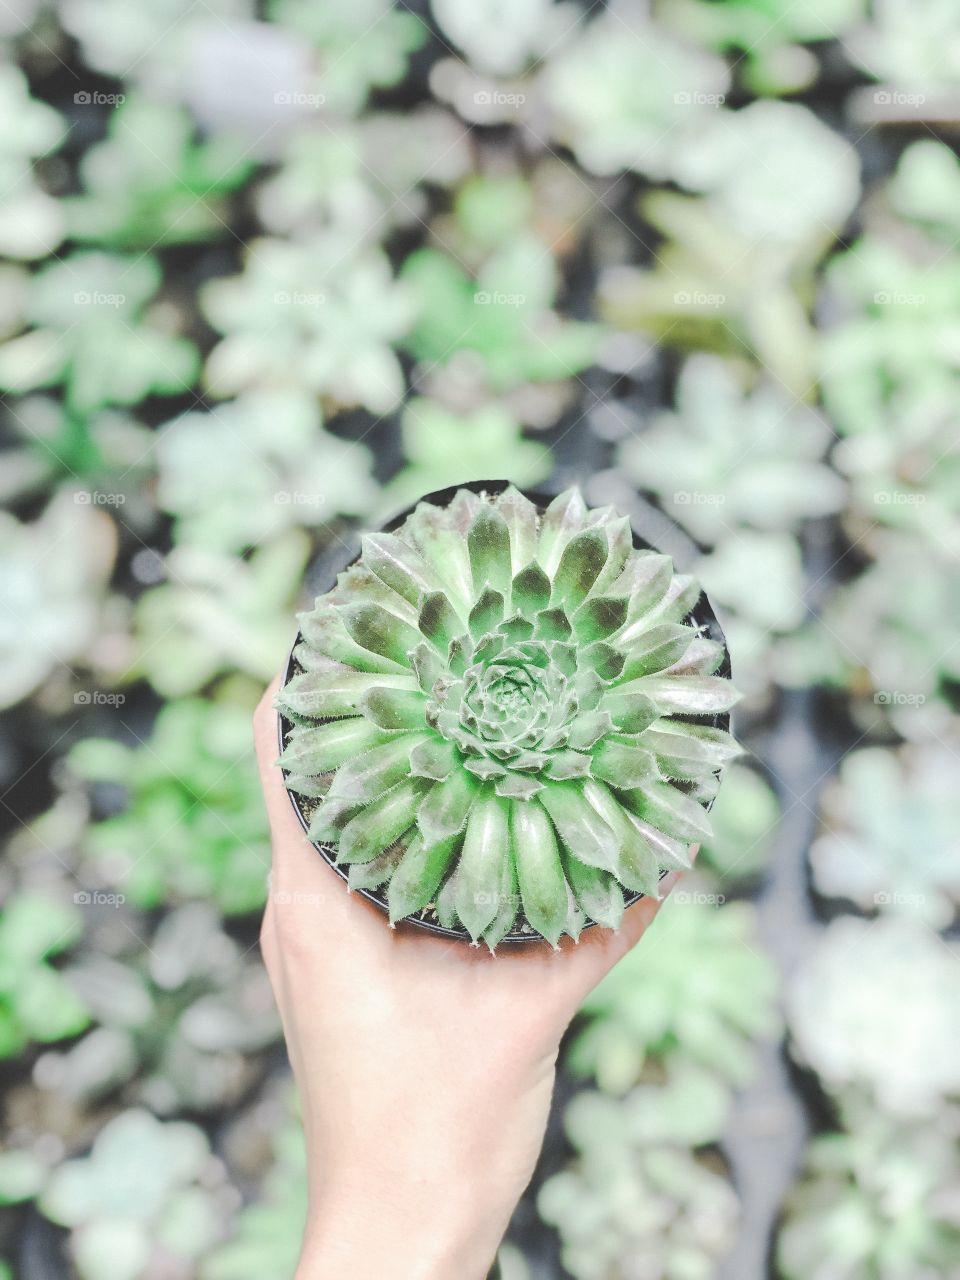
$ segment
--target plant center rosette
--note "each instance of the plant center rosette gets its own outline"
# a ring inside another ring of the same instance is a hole
[[[617,928],[628,896],[657,895],[662,871],[689,866],[689,844],[710,835],[708,812],[723,765],[739,751],[733,737],[716,723],[738,698],[730,681],[720,674],[725,648],[691,619],[701,588],[661,553],[635,547],[630,522],[610,508],[588,509],[576,488],[562,493],[543,510],[511,486],[497,494],[459,489],[445,506],[422,501],[395,531],[366,535],[360,556],[300,620],[301,635],[276,705],[289,726],[279,762],[312,841],[331,849],[353,887],[378,892],[392,919],[429,918],[493,947],[506,937],[538,933],[555,945],[565,932],[576,939],[587,921]]]

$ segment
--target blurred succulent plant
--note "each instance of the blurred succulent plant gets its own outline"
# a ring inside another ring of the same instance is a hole
[[[179,1110],[202,1111],[236,1104],[258,1075],[263,1062],[254,1055],[279,1037],[279,1024],[266,976],[259,962],[221,929],[216,911],[204,901],[170,911],[142,945],[135,934],[140,925],[135,919],[114,946],[100,934],[97,947],[73,966],[68,979],[99,1025],[66,1051],[45,1053],[34,1068],[35,1084],[75,1103],[88,1104],[122,1086],[124,1100],[140,1103],[162,1115]]]
[[[860,1107],[848,1133],[836,1132],[816,1138],[809,1146],[803,1175],[786,1202],[786,1217],[780,1230],[777,1255],[783,1280],[859,1280],[866,1275],[881,1280],[938,1280],[960,1274],[960,1162],[957,1157],[960,1120],[956,1108],[941,1108],[935,1124],[902,1123],[870,1107]]]
[[[123,249],[152,249],[158,246],[216,239],[225,232],[229,219],[224,197],[249,175],[252,165],[238,141],[218,134],[205,141],[194,141],[192,122],[184,109],[137,95],[122,103],[110,117],[107,138],[85,152],[78,167],[84,193],[63,200],[69,233],[74,240]]]
[[[10,514],[0,512],[0,539],[4,608],[0,625],[0,707],[12,705],[35,690],[58,667],[73,675],[70,664],[81,662],[96,637],[104,593],[114,561],[116,537],[111,519],[93,505],[89,491],[59,493],[35,522],[23,524]]]
[[[422,502],[396,533],[368,535],[360,559],[300,622],[303,639],[295,654],[300,669],[279,693],[278,707],[295,723],[280,759],[288,788],[312,803],[310,839],[335,842],[337,860],[356,868],[355,883],[385,883],[392,920],[421,912],[433,903],[442,922],[460,921],[475,941],[482,936],[492,948],[522,919],[555,944],[563,932],[579,935],[583,915],[616,929],[624,908],[622,888],[657,895],[661,867],[687,865],[687,842],[709,834],[709,821],[697,797],[712,796],[720,767],[739,750],[730,735],[696,719],[725,712],[737,699],[729,680],[714,674],[724,659],[723,647],[684,623],[700,595],[692,578],[673,575],[669,557],[634,550],[630,525],[609,507],[589,511],[575,488],[558,496],[540,516],[535,505],[510,486],[496,497],[460,489],[445,508]]]
[[[718,5],[705,0],[669,0],[657,13],[667,26],[684,36],[719,52],[737,51],[736,65],[739,77],[749,91],[761,95],[792,92],[808,87],[819,75],[819,65],[814,54],[802,46],[811,43],[839,39],[866,10],[866,0],[818,0],[799,8],[784,0],[744,0]]]
[[[266,1174],[256,1199],[237,1214],[231,1234],[202,1261],[198,1280],[249,1280],[253,1276],[267,1273],[278,1280],[292,1280],[296,1270],[307,1213],[306,1156],[302,1126],[290,1107],[290,1115],[274,1132],[272,1165]]]
[[[722,885],[735,885],[751,878],[763,870],[767,862],[780,813],[780,804],[776,794],[762,775],[756,770],[738,762],[730,764],[711,811],[712,835],[702,843],[698,858],[698,870],[708,868],[718,876]]]
[[[624,12],[608,12],[581,28],[575,41],[552,58],[544,74],[544,94],[553,113],[552,134],[570,148],[586,170],[605,175],[629,168],[655,179],[673,178],[678,159],[724,100],[730,77],[723,59],[675,39],[638,10],[635,29],[628,25]]]
[[[166,318],[146,311],[163,280],[159,263],[147,254],[128,259],[96,252],[75,254],[46,266],[35,276],[25,319],[32,328],[0,345],[0,387],[8,391],[23,392],[62,384],[69,409],[82,414],[110,404],[133,405],[150,394],[171,395],[189,390],[198,372],[198,354],[190,341],[169,331]]]
[[[134,748],[113,740],[90,738],[75,744],[68,757],[73,770],[89,782],[113,784],[124,788],[125,800],[118,812],[90,826],[84,841],[84,854],[95,863],[101,882],[117,885],[137,906],[152,907],[168,900],[203,898],[216,902],[226,913],[241,913],[258,908],[264,901],[269,860],[269,833],[256,783],[247,706],[187,699],[167,703],[160,711],[149,739]]]
[[[390,88],[405,77],[409,58],[425,41],[428,31],[417,14],[395,7],[391,0],[358,0],[348,6],[317,5],[308,0],[271,0],[268,9],[273,22],[306,38],[319,63],[316,86],[323,109],[338,114],[357,112],[362,108],[372,90]]]
[[[787,992],[787,1012],[796,1057],[817,1071],[827,1089],[838,1091],[858,1086],[870,1090],[876,1104],[892,1114],[927,1115],[936,1112],[942,1098],[960,1093],[960,985],[956,980],[956,959],[950,944],[939,939],[925,927],[894,918],[870,922],[846,916],[833,921]]]
[[[666,1280],[707,1279],[733,1243],[739,1211],[737,1198],[716,1155],[689,1150],[714,1140],[725,1113],[726,1103],[708,1078],[690,1078],[677,1085],[642,1088],[623,1101],[587,1094],[575,1098],[566,1112],[567,1129],[579,1155],[568,1168],[548,1179],[538,1194],[540,1216],[560,1230],[563,1266],[577,1280],[618,1280],[622,1277],[658,1276]]]
[[[764,381],[746,395],[733,367],[716,357],[701,355],[688,359],[678,380],[675,412],[658,414],[648,428],[630,436],[619,448],[618,463],[642,489],[656,493],[665,509],[701,542],[718,543],[738,527],[775,531],[795,529],[804,519],[835,513],[844,501],[844,484],[821,460],[832,436],[828,425],[813,409],[794,403],[776,385]]]
[[[62,118],[52,107],[32,97],[25,77],[18,67],[5,63],[0,66],[0,115],[6,123],[0,147],[0,184],[5,194],[0,216],[0,253],[9,258],[38,259],[57,247],[65,232],[63,210],[57,200],[38,185],[32,169],[32,160],[56,151],[67,133]]]
[[[183,90],[193,53],[199,41],[212,30],[221,30],[230,23],[252,18],[255,7],[252,0],[212,0],[201,9],[191,0],[162,0],[139,20],[122,0],[64,0],[58,11],[58,18],[64,29],[78,41],[86,64],[97,71],[151,91],[159,98],[176,98]]]
[[[43,894],[24,891],[9,899],[0,912],[0,1058],[7,1058],[22,1052],[31,1041],[47,1043],[75,1035],[87,1026],[90,1016],[87,1008],[61,973],[47,961],[72,946],[82,932],[79,911]]]
[[[776,1032],[776,976],[770,960],[753,945],[753,912],[746,904],[716,905],[720,896],[695,882],[670,894],[647,944],[626,957],[589,996],[581,1009],[586,1022],[569,1049],[568,1064],[577,1075],[591,1075],[607,1092],[622,1093],[638,1081],[649,1055],[673,1055],[698,1063],[732,1085],[741,1085],[751,1077],[753,1058],[752,1040]]]
[[[251,391],[236,401],[207,412],[189,411],[161,428],[155,445],[159,474],[157,505],[178,517],[175,532],[177,541],[221,551],[239,551],[262,543],[291,526],[316,526],[334,521],[339,513],[359,514],[371,511],[379,491],[371,475],[371,452],[364,444],[345,441],[324,430],[315,400],[295,391]]]
[[[472,279],[448,254],[428,247],[408,256],[400,277],[415,290],[419,301],[419,318],[404,342],[414,356],[429,366],[443,365],[470,352],[482,367],[489,390],[499,393],[526,382],[554,381],[571,377],[594,360],[601,334],[598,326],[560,318],[553,309],[558,285],[557,267],[550,249],[535,235],[523,234],[489,254]]]
[[[707,113],[695,135],[679,150],[673,176],[684,188],[703,194],[725,224],[736,229],[751,242],[786,246],[814,244],[826,248],[837,236],[857,204],[860,192],[858,155],[849,143],[801,104],[759,100],[739,110]]]
[[[520,425],[505,408],[492,404],[468,414],[459,414],[428,398],[416,398],[405,407],[401,425],[403,450],[407,463],[384,489],[380,504],[383,509],[393,511],[416,500],[417,496],[461,482],[480,481],[496,473],[525,487],[532,487],[547,477],[553,467],[549,446],[524,437]]]
[[[213,348],[206,365],[206,381],[216,396],[227,396],[244,389],[275,386],[322,394],[335,405],[362,405],[375,414],[388,413],[405,393],[402,368],[390,345],[405,333],[414,319],[415,301],[409,286],[394,280],[388,260],[379,248],[356,248],[344,233],[323,233],[303,242],[263,239],[252,243],[243,275],[209,282],[201,291],[201,305],[210,322],[226,337]]]
[[[476,71],[489,76],[512,76],[524,71],[530,63],[553,51],[576,25],[579,12],[574,5],[566,3],[556,4],[551,0],[522,0],[518,3],[510,3],[505,0],[485,0],[472,4],[467,0],[432,0],[431,8],[442,33],[459,48]]]
[[[882,715],[938,695],[946,683],[960,680],[960,651],[944,637],[954,635],[960,625],[960,594],[955,590],[956,570],[948,558],[931,555],[929,543],[915,536],[887,530],[872,543],[877,559],[850,583],[834,587],[822,609],[820,618],[782,644],[776,662],[781,680],[797,685],[818,681],[849,688],[856,696],[869,698],[869,717],[874,725]]]
[[[960,157],[948,146],[932,137],[911,143],[903,152],[886,190],[891,207],[902,217],[919,225],[936,238],[953,246],[960,231]]]
[[[811,847],[810,856],[816,886],[827,896],[847,898],[866,910],[907,913],[940,929],[952,923],[960,897],[960,821],[956,806],[956,766],[953,754],[947,746],[930,744],[893,750],[874,746],[849,753],[841,763],[839,775],[827,789],[821,807],[826,829]]]
[[[916,14],[908,0],[886,0],[870,6],[865,21],[847,34],[844,46],[848,53],[867,74],[901,92],[915,90],[918,100],[906,102],[914,119],[923,112],[924,105],[939,90],[954,90],[960,82],[960,67],[956,53],[960,30],[956,7],[947,0],[933,0]]]
[[[135,614],[137,652],[132,673],[143,675],[165,697],[174,698],[197,691],[222,673],[242,672],[261,684],[269,680],[278,668],[290,640],[288,617],[302,580],[310,546],[304,530],[292,529],[264,543],[243,559],[186,543],[177,546],[163,559],[163,574],[168,580],[144,593],[137,602]]]
[[[54,1170],[39,1199],[39,1207],[50,1220],[70,1230],[70,1252],[81,1280],[137,1280],[153,1271],[158,1274],[183,1274],[190,1261],[206,1251],[221,1233],[223,1212],[218,1202],[218,1184],[223,1178],[222,1167],[211,1155],[207,1139],[200,1128],[186,1122],[162,1123],[144,1111],[131,1110],[114,1117],[98,1132],[89,1155],[67,1161]]]

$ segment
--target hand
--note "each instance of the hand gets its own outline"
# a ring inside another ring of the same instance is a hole
[[[530,1179],[544,1137],[560,1038],[587,993],[641,937],[660,905],[645,898],[626,911],[620,931],[589,928],[578,945],[566,937],[556,952],[546,942],[502,947],[496,954],[403,925],[391,930],[384,914],[345,885],[305,839],[276,767],[276,680],[263,697],[255,716],[256,745],[272,833],[273,867],[261,942],[301,1100],[308,1155],[309,1215],[297,1280],[325,1280],[345,1274],[364,1280],[484,1280],[517,1200]],[[662,882],[669,891],[676,874]]]

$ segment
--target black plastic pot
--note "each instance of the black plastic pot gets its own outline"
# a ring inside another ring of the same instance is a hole
[[[654,505],[639,498],[631,511],[623,512],[630,517],[635,548],[669,553],[681,568],[696,556],[696,545]],[[502,480],[461,483],[426,495],[401,511],[379,527],[380,532],[392,532],[402,524],[421,501],[445,508],[459,489],[498,494],[512,482]],[[730,677],[730,663],[722,628],[706,595],[702,594],[690,616],[692,621],[703,628],[706,635],[724,645],[726,656],[718,674]],[[337,575],[359,559],[359,546],[345,544],[341,554],[326,562],[316,594],[320,595],[334,588]],[[403,923],[449,938],[472,941],[464,928],[450,929],[433,920],[419,917],[406,917]],[[336,847],[330,843],[313,841],[313,846],[345,882],[349,873],[335,862]],[[528,926],[510,931],[499,944],[541,941],[541,935]],[[387,913],[387,899],[381,892],[358,888],[355,892]],[[536,491],[521,490],[542,513],[555,495]],[[294,725],[278,711],[278,744],[281,752]],[[302,637],[298,632],[284,668],[282,681],[284,685],[298,669],[293,652]],[[307,833],[309,820],[296,793],[288,791],[288,796],[302,828]],[[713,716],[712,722],[716,727],[729,728],[729,714]],[[625,905],[630,906],[645,895],[625,892]],[[583,927],[592,928],[595,922],[589,921]]]

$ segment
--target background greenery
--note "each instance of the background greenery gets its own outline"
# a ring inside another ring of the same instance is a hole
[[[1,704],[9,710],[0,766],[6,853],[0,872],[0,1028],[6,1141],[0,1161],[0,1275],[93,1280],[248,1280],[292,1275],[304,1206],[303,1153],[277,1024],[255,945],[268,841],[251,760],[249,713],[290,642],[292,613],[357,528],[432,489],[465,479],[507,477],[528,488],[580,483],[593,503],[654,500],[698,542],[698,570],[723,616],[744,701],[737,730],[755,754],[732,771],[717,806],[718,835],[645,944],[593,996],[565,1046],[556,1112],[540,1168],[500,1258],[503,1280],[764,1280],[956,1280],[960,1275],[960,1056],[958,756],[960,484],[960,11],[951,0],[608,0],[442,0],[399,7],[386,0],[162,0],[12,0],[1,12],[0,388],[3,398]]]

